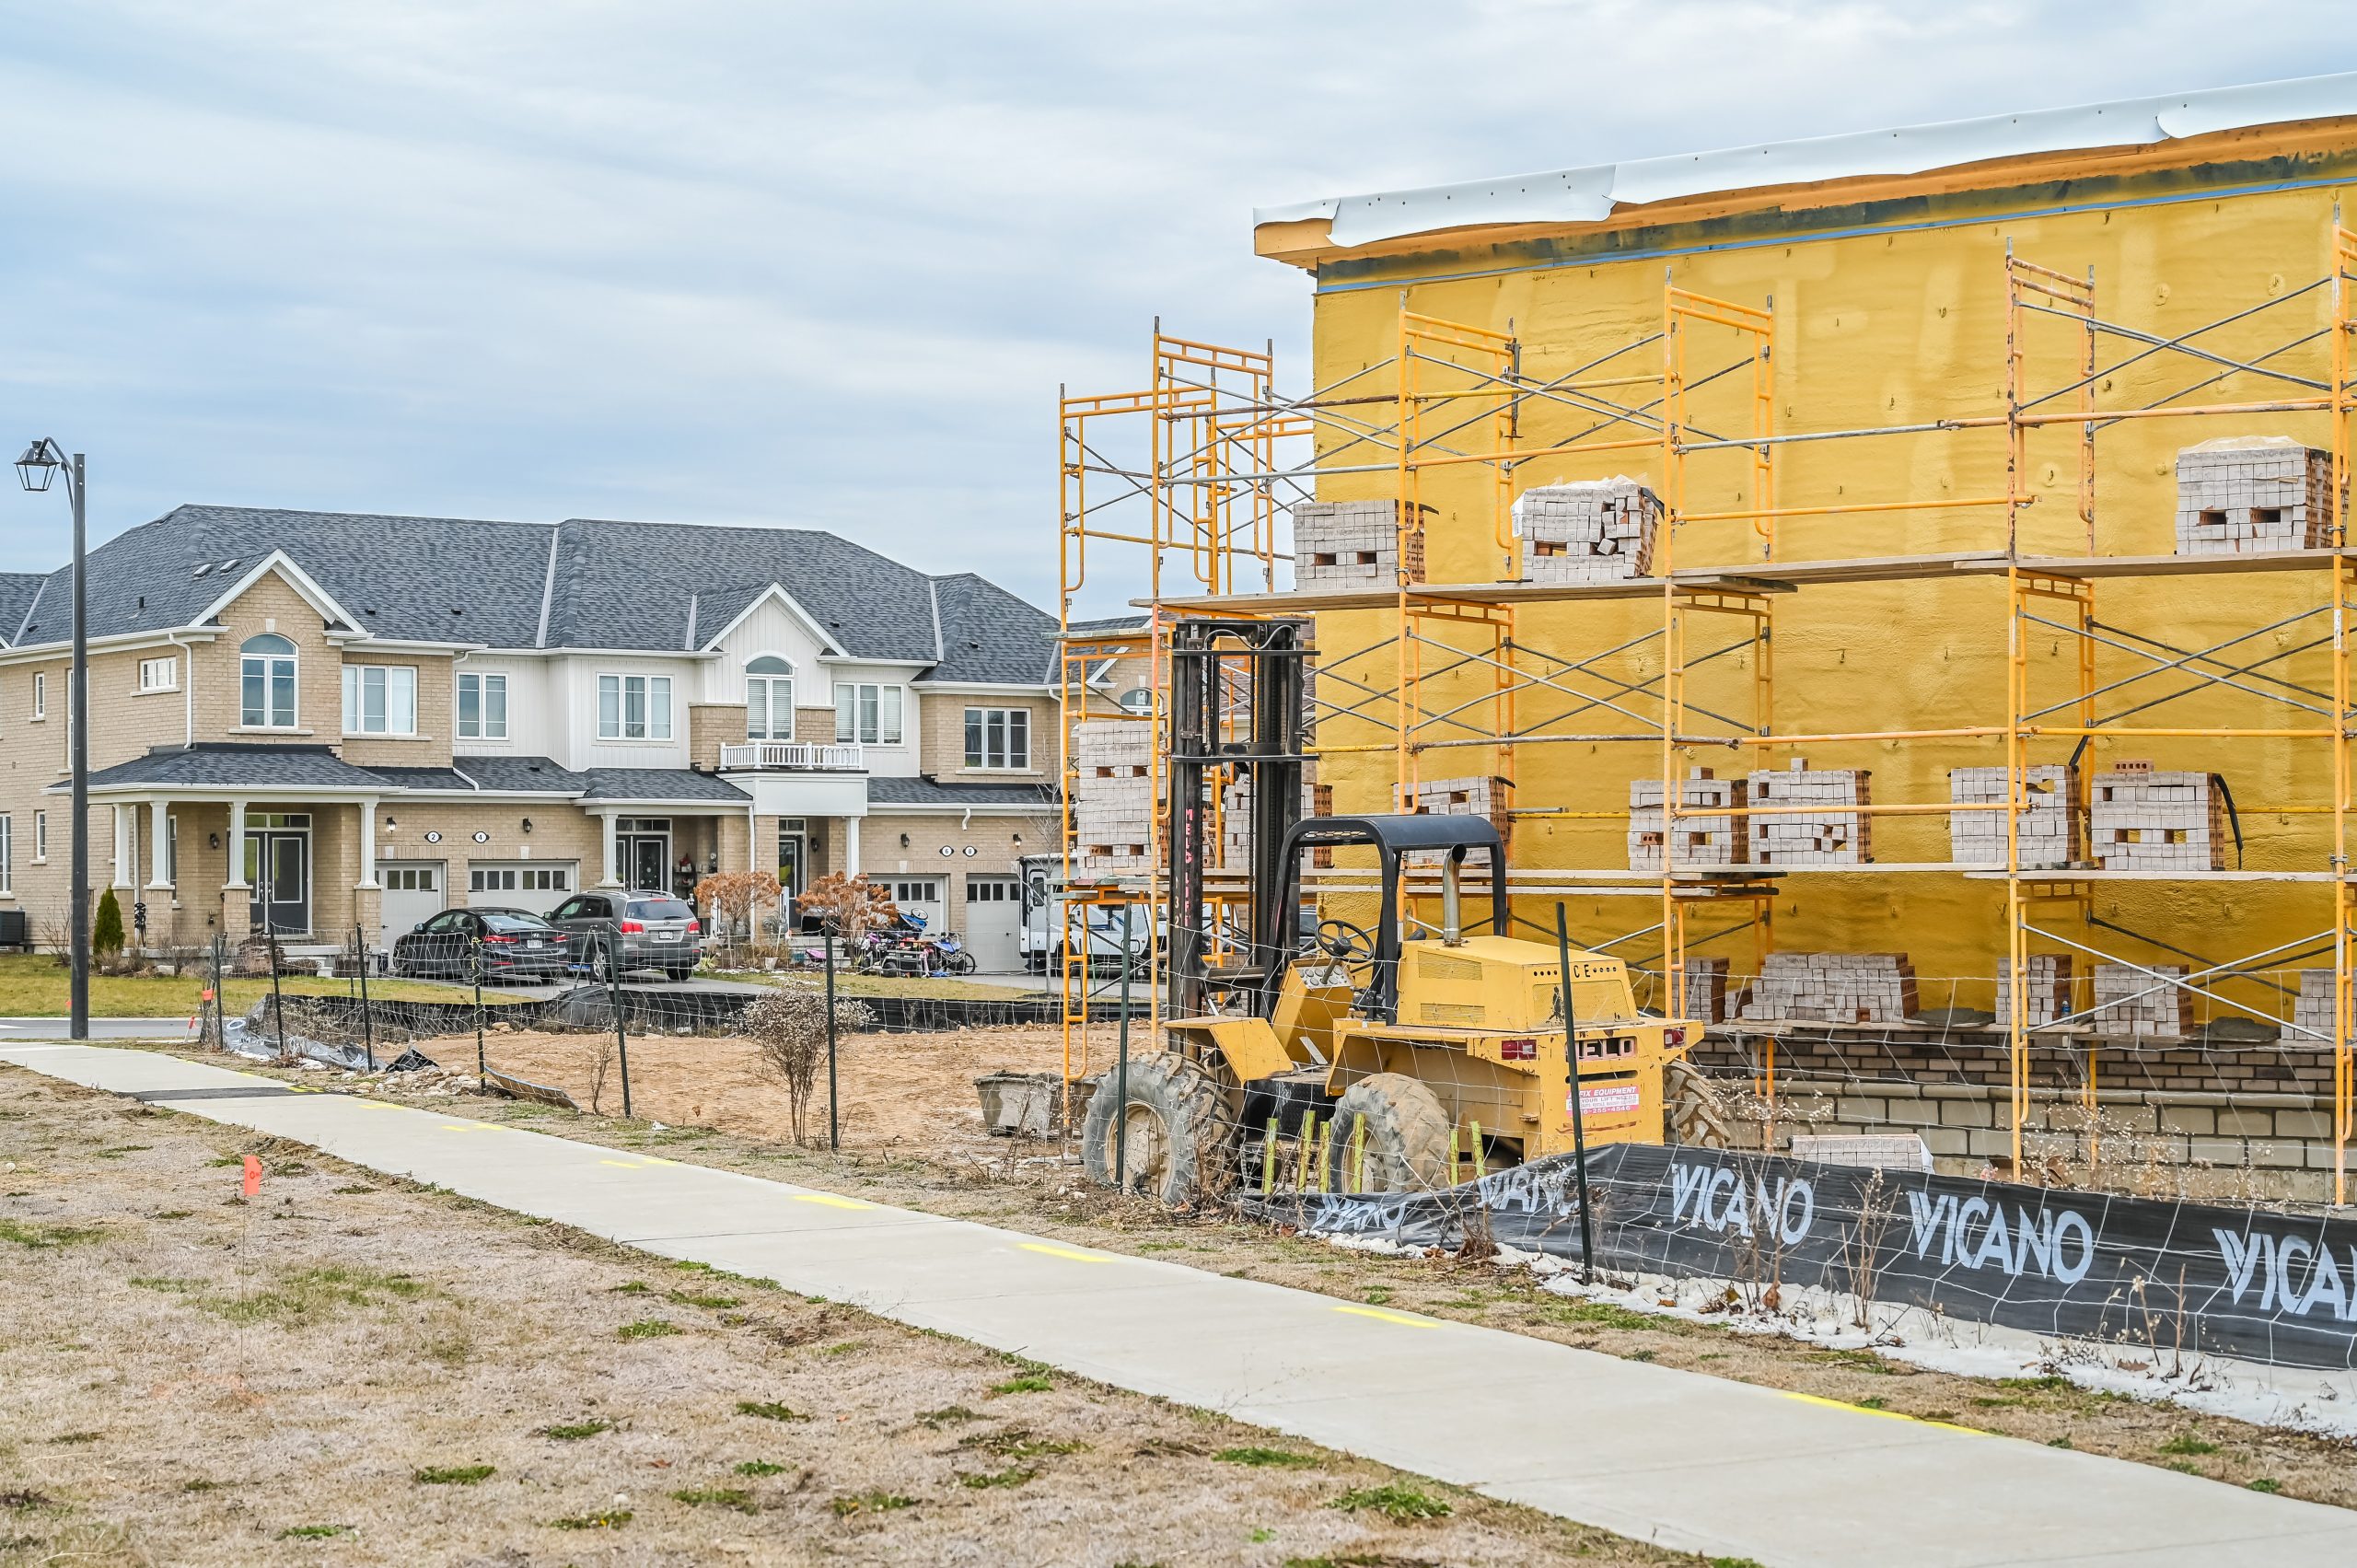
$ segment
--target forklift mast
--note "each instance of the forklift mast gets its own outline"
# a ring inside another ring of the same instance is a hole
[[[1243,987],[1258,991],[1283,958],[1283,947],[1268,950],[1269,934],[1290,931],[1295,915],[1277,902],[1290,899],[1293,878],[1283,873],[1290,835],[1300,819],[1305,771],[1305,691],[1310,622],[1295,619],[1181,619],[1170,631],[1168,764],[1169,952],[1165,1002],[1170,1016],[1191,1016],[1206,1010],[1212,993]],[[1221,851],[1211,833],[1215,781],[1229,767],[1250,785],[1249,932],[1255,946],[1242,966],[1213,967],[1207,877]]]

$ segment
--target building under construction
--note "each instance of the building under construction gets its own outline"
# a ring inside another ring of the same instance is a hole
[[[1311,283],[1314,363],[1289,380],[1271,354],[1155,332],[1135,389],[1062,400],[1060,526],[1067,649],[1066,875],[1084,896],[1163,907],[1169,873],[1167,650],[1190,621],[1307,621],[1309,805],[1334,812],[1471,811],[1505,830],[1516,922],[1550,935],[1562,900],[1578,943],[1627,960],[1654,1009],[1708,1026],[1692,1061],[1747,1097],[1756,1137],[1914,1130],[1945,1168],[2217,1197],[2343,1201],[2351,1123],[2351,672],[2345,613],[2357,597],[2348,513],[2357,208],[2357,75],[1324,200],[1257,213],[1254,249]],[[1208,904],[1176,940],[1227,940],[1254,819],[1241,767],[1200,785]],[[1067,980],[1075,1074],[1104,1063],[1078,954]],[[1321,908],[1369,898],[1364,871],[1345,861],[1310,877]]]

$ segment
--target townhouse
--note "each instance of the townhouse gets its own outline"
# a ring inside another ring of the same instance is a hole
[[[1057,737],[1053,618],[974,575],[926,575],[821,531],[581,519],[527,523],[185,506],[89,552],[92,878],[145,912],[146,946],[191,947],[262,930],[326,944],[360,932],[381,944],[448,904],[548,908],[593,885],[681,891],[717,870],[772,870],[793,892],[834,870],[869,875],[934,923],[968,930],[986,965],[1014,963],[1018,856],[1055,847]],[[0,575],[0,907],[25,909],[37,934],[60,931],[67,900],[69,572]]]

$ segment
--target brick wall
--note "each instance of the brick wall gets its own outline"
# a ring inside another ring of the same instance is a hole
[[[1014,694],[983,696],[927,691],[921,704],[920,772],[946,780],[962,774],[970,778],[1019,783],[1045,783],[1051,779],[1058,765],[1060,740],[1057,726],[1057,703],[1046,697],[1027,697]],[[1029,715],[1029,767],[1023,770],[968,770],[965,766],[964,718],[968,707],[1022,710]]]

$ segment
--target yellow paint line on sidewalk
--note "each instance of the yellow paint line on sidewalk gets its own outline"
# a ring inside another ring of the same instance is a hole
[[[870,1202],[822,1193],[794,1193],[790,1195],[795,1201],[849,1210],[873,1210],[879,1206]]]
[[[1786,1398],[1805,1403],[1874,1416],[1898,1420],[1973,1435],[1988,1435],[1984,1431],[1952,1423],[1919,1417],[1898,1411],[1888,1411],[1792,1390],[1778,1390]]]
[[[1397,1325],[1422,1329],[1436,1329],[1444,1325],[1438,1320],[1367,1307],[1342,1305],[1333,1308],[1338,1313],[1367,1318]]]
[[[1127,1258],[1098,1253],[1039,1242],[1023,1242],[1016,1244],[1020,1249],[1072,1260],[1091,1263],[1112,1263],[1129,1261]]]

